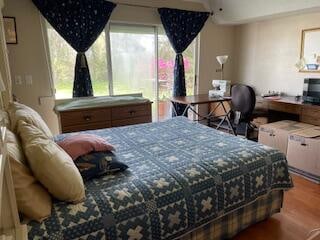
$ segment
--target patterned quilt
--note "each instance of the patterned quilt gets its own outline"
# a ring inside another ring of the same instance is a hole
[[[109,175],[86,182],[86,200],[82,203],[75,205],[58,202],[54,202],[52,216],[41,224],[34,222],[29,223],[28,233],[30,239],[128,239],[132,240],[151,239],[174,239],[218,217],[240,208],[254,201],[274,189],[287,189],[293,186],[289,175],[285,156],[278,151],[251,141],[220,132],[189,120],[181,116],[165,122],[155,123],[92,131],[86,132],[102,136],[117,148],[116,154],[119,160],[127,164],[130,168],[125,172],[115,175]],[[67,135],[61,135],[57,138],[63,138]]]

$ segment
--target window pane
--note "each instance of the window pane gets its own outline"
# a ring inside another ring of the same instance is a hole
[[[76,58],[76,51],[53,29],[48,23],[48,38],[50,57],[54,84],[56,91],[55,97],[58,99],[68,98],[72,98],[72,94],[74,78],[74,70]],[[104,31],[86,53],[91,76],[92,83],[95,96],[109,95],[108,84],[106,49],[105,34]]]
[[[109,88],[108,73],[107,62],[106,43],[105,32],[102,32],[101,34],[95,42],[91,47],[86,53],[87,58],[91,76],[94,93],[95,96],[104,96],[109,95]]]
[[[156,90],[155,45],[155,31],[153,27],[111,24],[110,28],[111,50],[112,67],[113,77],[113,90],[115,95],[123,94],[142,93],[144,97],[148,98],[154,102],[156,99]],[[156,108],[154,105],[153,111],[156,116]]]
[[[167,100],[172,96],[174,77],[174,71],[175,59],[176,55],[165,33],[163,28],[159,28],[158,42],[159,48],[159,58],[158,62],[159,80],[159,120],[163,120],[167,119],[171,117],[171,103]],[[184,58],[186,85],[187,95],[194,95],[195,68],[195,53],[196,39],[190,45],[183,54]]]
[[[68,98],[72,98],[72,93],[74,74],[74,69],[76,57],[76,53],[70,45],[50,26],[48,26],[48,42],[50,54],[51,65],[52,71],[52,75],[56,92],[56,99]]]

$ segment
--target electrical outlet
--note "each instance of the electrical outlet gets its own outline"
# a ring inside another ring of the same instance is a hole
[[[26,85],[32,85],[33,84],[33,80],[32,75],[26,75],[25,77]]]
[[[23,78],[19,75],[16,75],[15,78],[15,84],[18,85],[22,85],[23,84],[22,79]]]

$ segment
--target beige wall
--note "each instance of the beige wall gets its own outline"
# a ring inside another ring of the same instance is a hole
[[[235,59],[234,46],[234,40],[235,36],[234,31],[234,27],[227,26],[215,25],[212,21],[208,21],[203,30],[200,37],[199,64],[199,93],[204,94],[208,93],[208,89],[212,89],[212,79],[220,79],[220,73],[215,71],[220,68],[220,64],[216,61],[216,56],[223,55],[229,55],[228,61],[225,65],[224,72],[224,78],[228,80],[234,81],[234,63]]]
[[[39,96],[50,96],[52,91],[49,82],[49,73],[41,30],[40,19],[38,12],[31,2],[33,1],[25,0],[5,0],[4,15],[16,17],[18,44],[16,45],[8,45],[9,57],[12,79],[13,93],[18,97],[19,101],[33,108],[40,113],[53,131],[57,133],[57,123],[56,116],[53,111],[54,102],[52,98],[44,99],[44,104],[39,105]],[[33,85],[26,85],[25,78],[27,75],[31,75],[33,79]],[[23,81],[22,85],[15,84],[15,76],[21,76]]]
[[[51,96],[50,76],[49,72],[41,29],[40,17],[38,12],[30,0],[5,0],[5,7],[4,11],[5,15],[16,16],[19,45],[8,45],[10,63],[13,82],[13,93],[16,94],[20,101],[32,107],[38,111],[46,121],[53,132],[58,134],[58,121],[56,116],[53,111],[54,103],[54,98],[50,97],[38,99],[40,96]],[[209,19],[200,37],[200,57],[199,62],[200,66],[199,79],[199,86],[200,92],[206,93],[210,85],[211,79],[219,77],[219,74],[215,73],[215,69],[219,67],[215,60],[215,56],[221,54],[226,54],[233,55],[233,27],[223,27],[214,25]],[[112,15],[111,21],[118,21],[147,24],[161,24],[157,11],[155,9],[136,7],[131,7],[118,5]],[[127,2],[141,4],[146,4],[158,7],[168,7],[195,10],[203,10],[203,6],[199,4],[180,1],[161,1],[161,5],[158,0],[149,1],[143,0],[127,1]],[[232,60],[226,68],[226,76],[231,79],[232,77]],[[25,76],[32,75],[33,79],[33,85],[25,85]],[[23,84],[19,85],[15,84],[15,76],[22,76]]]
[[[314,13],[304,14],[271,20],[247,24],[236,27],[235,50],[236,48],[235,77],[236,81],[254,86],[258,93],[263,93],[269,90],[281,91],[289,95],[301,95],[303,90],[303,79],[307,77],[320,77],[320,74],[310,73],[299,73],[295,66],[300,57],[301,35],[302,29],[320,27],[319,19],[320,19],[320,13]]]

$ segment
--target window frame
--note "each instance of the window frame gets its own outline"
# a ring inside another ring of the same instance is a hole
[[[164,27],[160,24],[150,24],[121,21],[110,20],[104,29],[105,34],[106,38],[105,40],[106,44],[106,54],[108,74],[108,87],[107,96],[115,96],[113,90],[113,74],[111,54],[110,28],[110,25],[115,24],[129,26],[143,26],[150,27],[154,28],[155,48],[155,63],[156,85],[156,101],[159,101],[159,77],[158,79],[159,71],[159,46],[158,41],[159,37],[159,28]],[[40,15],[40,21],[42,32],[42,36],[44,43],[44,48],[46,57],[46,61],[48,66],[49,78],[49,83],[51,95],[49,96],[40,96],[43,97],[53,97],[57,101],[65,101],[73,98],[56,98],[56,89],[53,77],[53,73],[51,56],[48,35],[48,29],[47,25],[48,23],[44,17]],[[195,38],[195,42],[194,61],[195,59],[194,68],[194,87],[193,94],[197,94],[199,91],[199,72],[200,54],[199,56],[200,41],[201,33]],[[158,108],[158,106],[155,107]]]
[[[40,13],[40,23],[42,36],[45,54],[49,76],[49,83],[51,95],[49,96],[43,96],[39,97],[39,99],[42,97],[54,97],[55,101],[56,99],[56,91],[54,82],[53,77],[53,73],[51,57],[48,35],[47,21]]]

